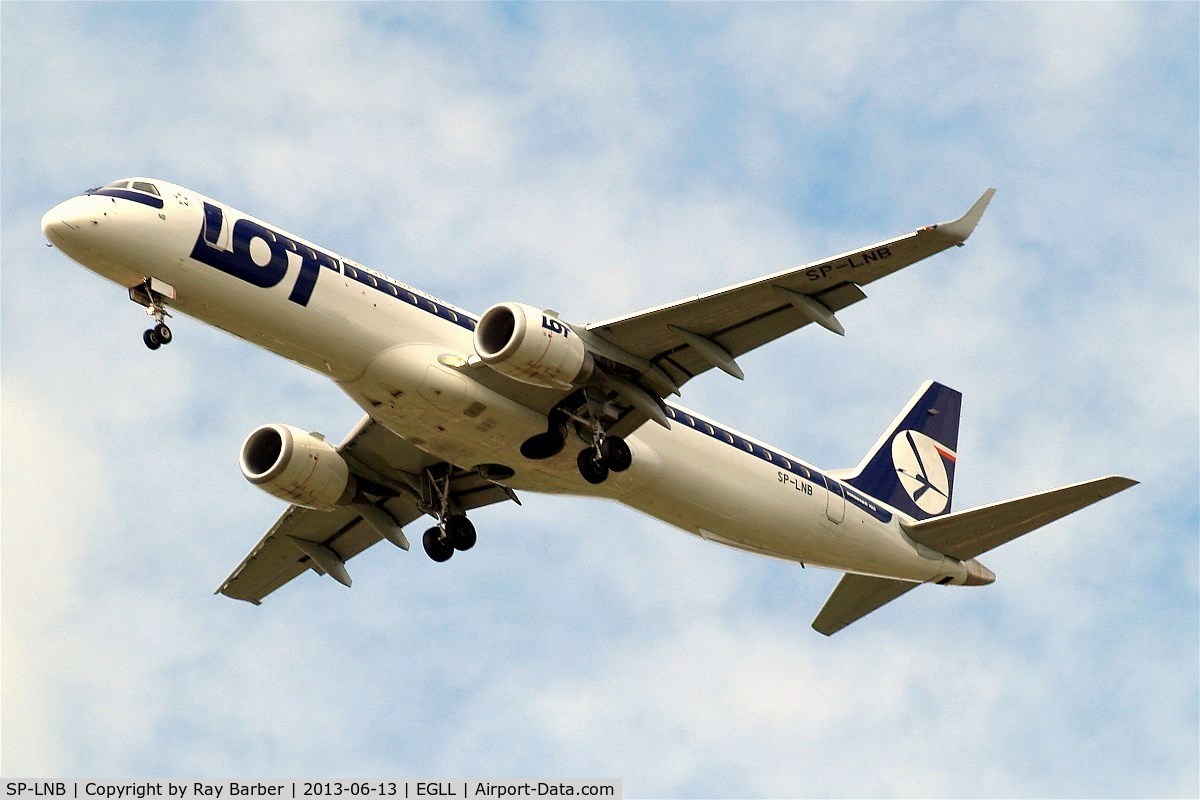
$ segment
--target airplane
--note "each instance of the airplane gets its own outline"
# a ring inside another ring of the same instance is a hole
[[[474,547],[478,536],[467,512],[529,491],[615,500],[707,541],[770,557],[844,572],[812,626],[828,636],[922,584],[981,586],[996,580],[977,556],[1138,483],[1113,475],[962,511],[952,510],[961,393],[934,381],[923,383],[856,468],[826,471],[672,401],[688,381],[714,368],[742,380],[738,356],[809,324],[844,335],[838,313],[866,298],[863,286],[968,240],[995,193],[989,188],[961,217],[858,249],[636,313],[580,326],[539,305],[500,301],[479,316],[187,188],[154,178],[126,178],[68,199],[47,212],[40,223],[48,243],[88,269],[122,286],[153,320],[142,339],[152,351],[175,341],[166,319],[174,309],[329,377],[366,413],[340,446],[305,428],[271,423],[252,430],[241,447],[240,466],[247,481],[290,505],[216,592],[258,605],[265,597],[308,570],[351,586],[346,561],[382,540],[408,551],[405,526],[425,515],[436,521],[422,536],[423,549],[437,563]]]

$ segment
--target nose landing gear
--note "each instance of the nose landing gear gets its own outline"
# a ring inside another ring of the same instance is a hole
[[[153,279],[148,279],[142,283],[129,289],[130,299],[146,307],[146,314],[154,319],[155,324],[143,333],[143,341],[147,348],[155,351],[162,345],[169,344],[173,339],[172,331],[165,323],[164,318],[170,316],[162,302],[169,296],[174,299],[174,288]],[[165,290],[167,294],[159,290]]]

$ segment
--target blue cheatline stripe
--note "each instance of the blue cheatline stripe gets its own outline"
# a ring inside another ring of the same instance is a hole
[[[470,315],[437,302],[428,297],[405,288],[384,277],[366,271],[343,261],[343,268],[345,276],[376,290],[385,295],[407,303],[425,312],[441,318],[469,331],[474,331],[477,320]]]
[[[685,412],[667,404],[666,409],[667,416],[707,436],[820,486],[825,487],[832,483],[841,488],[847,500],[883,523],[890,522],[893,515],[868,497],[858,493],[845,484],[796,462],[789,458],[706,421],[700,420]]]
[[[150,206],[154,208],[160,209],[164,207],[164,203],[161,197],[157,197],[139,192],[130,190],[106,188],[99,188],[88,193],[91,194],[108,196],[130,200]]]

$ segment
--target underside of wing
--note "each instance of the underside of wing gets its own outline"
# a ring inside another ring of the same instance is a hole
[[[354,475],[371,488],[352,503],[326,511],[291,505],[217,591],[229,597],[259,604],[267,595],[310,569],[349,586],[350,578],[344,563],[383,539],[406,551],[410,545],[401,528],[421,516],[436,512],[439,503],[437,486],[446,494],[446,505],[456,513],[507,500],[519,501],[515,493],[498,479],[477,469],[461,469],[442,463],[366,416],[338,449]]]
[[[332,511],[321,511],[293,505],[282,515],[258,544],[218,589],[219,594],[257,604],[269,594],[310,569],[323,575],[327,570],[315,561],[305,543],[311,543],[327,549],[342,564],[382,539],[380,533],[368,523],[358,511],[349,506]],[[400,527],[421,515],[414,504],[397,498],[382,505]]]

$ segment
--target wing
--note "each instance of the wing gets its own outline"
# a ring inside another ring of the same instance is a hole
[[[338,449],[354,473],[375,487],[370,502],[357,503],[326,512],[293,505],[288,508],[257,545],[216,591],[221,594],[256,604],[273,591],[310,569],[350,586],[344,562],[384,539],[406,551],[410,546],[401,528],[431,510],[431,474],[447,480],[451,505],[459,512],[517,497],[511,489],[476,470],[463,470],[444,464],[366,416]]]
[[[961,246],[970,236],[995,192],[989,188],[959,220],[924,227],[910,234],[675,303],[587,326],[588,343],[606,359],[600,363],[623,379],[660,398],[677,392],[688,380],[715,367],[739,378],[743,377],[735,357],[813,322],[840,334],[845,332],[835,313],[865,298],[860,287],[954,246]]]

